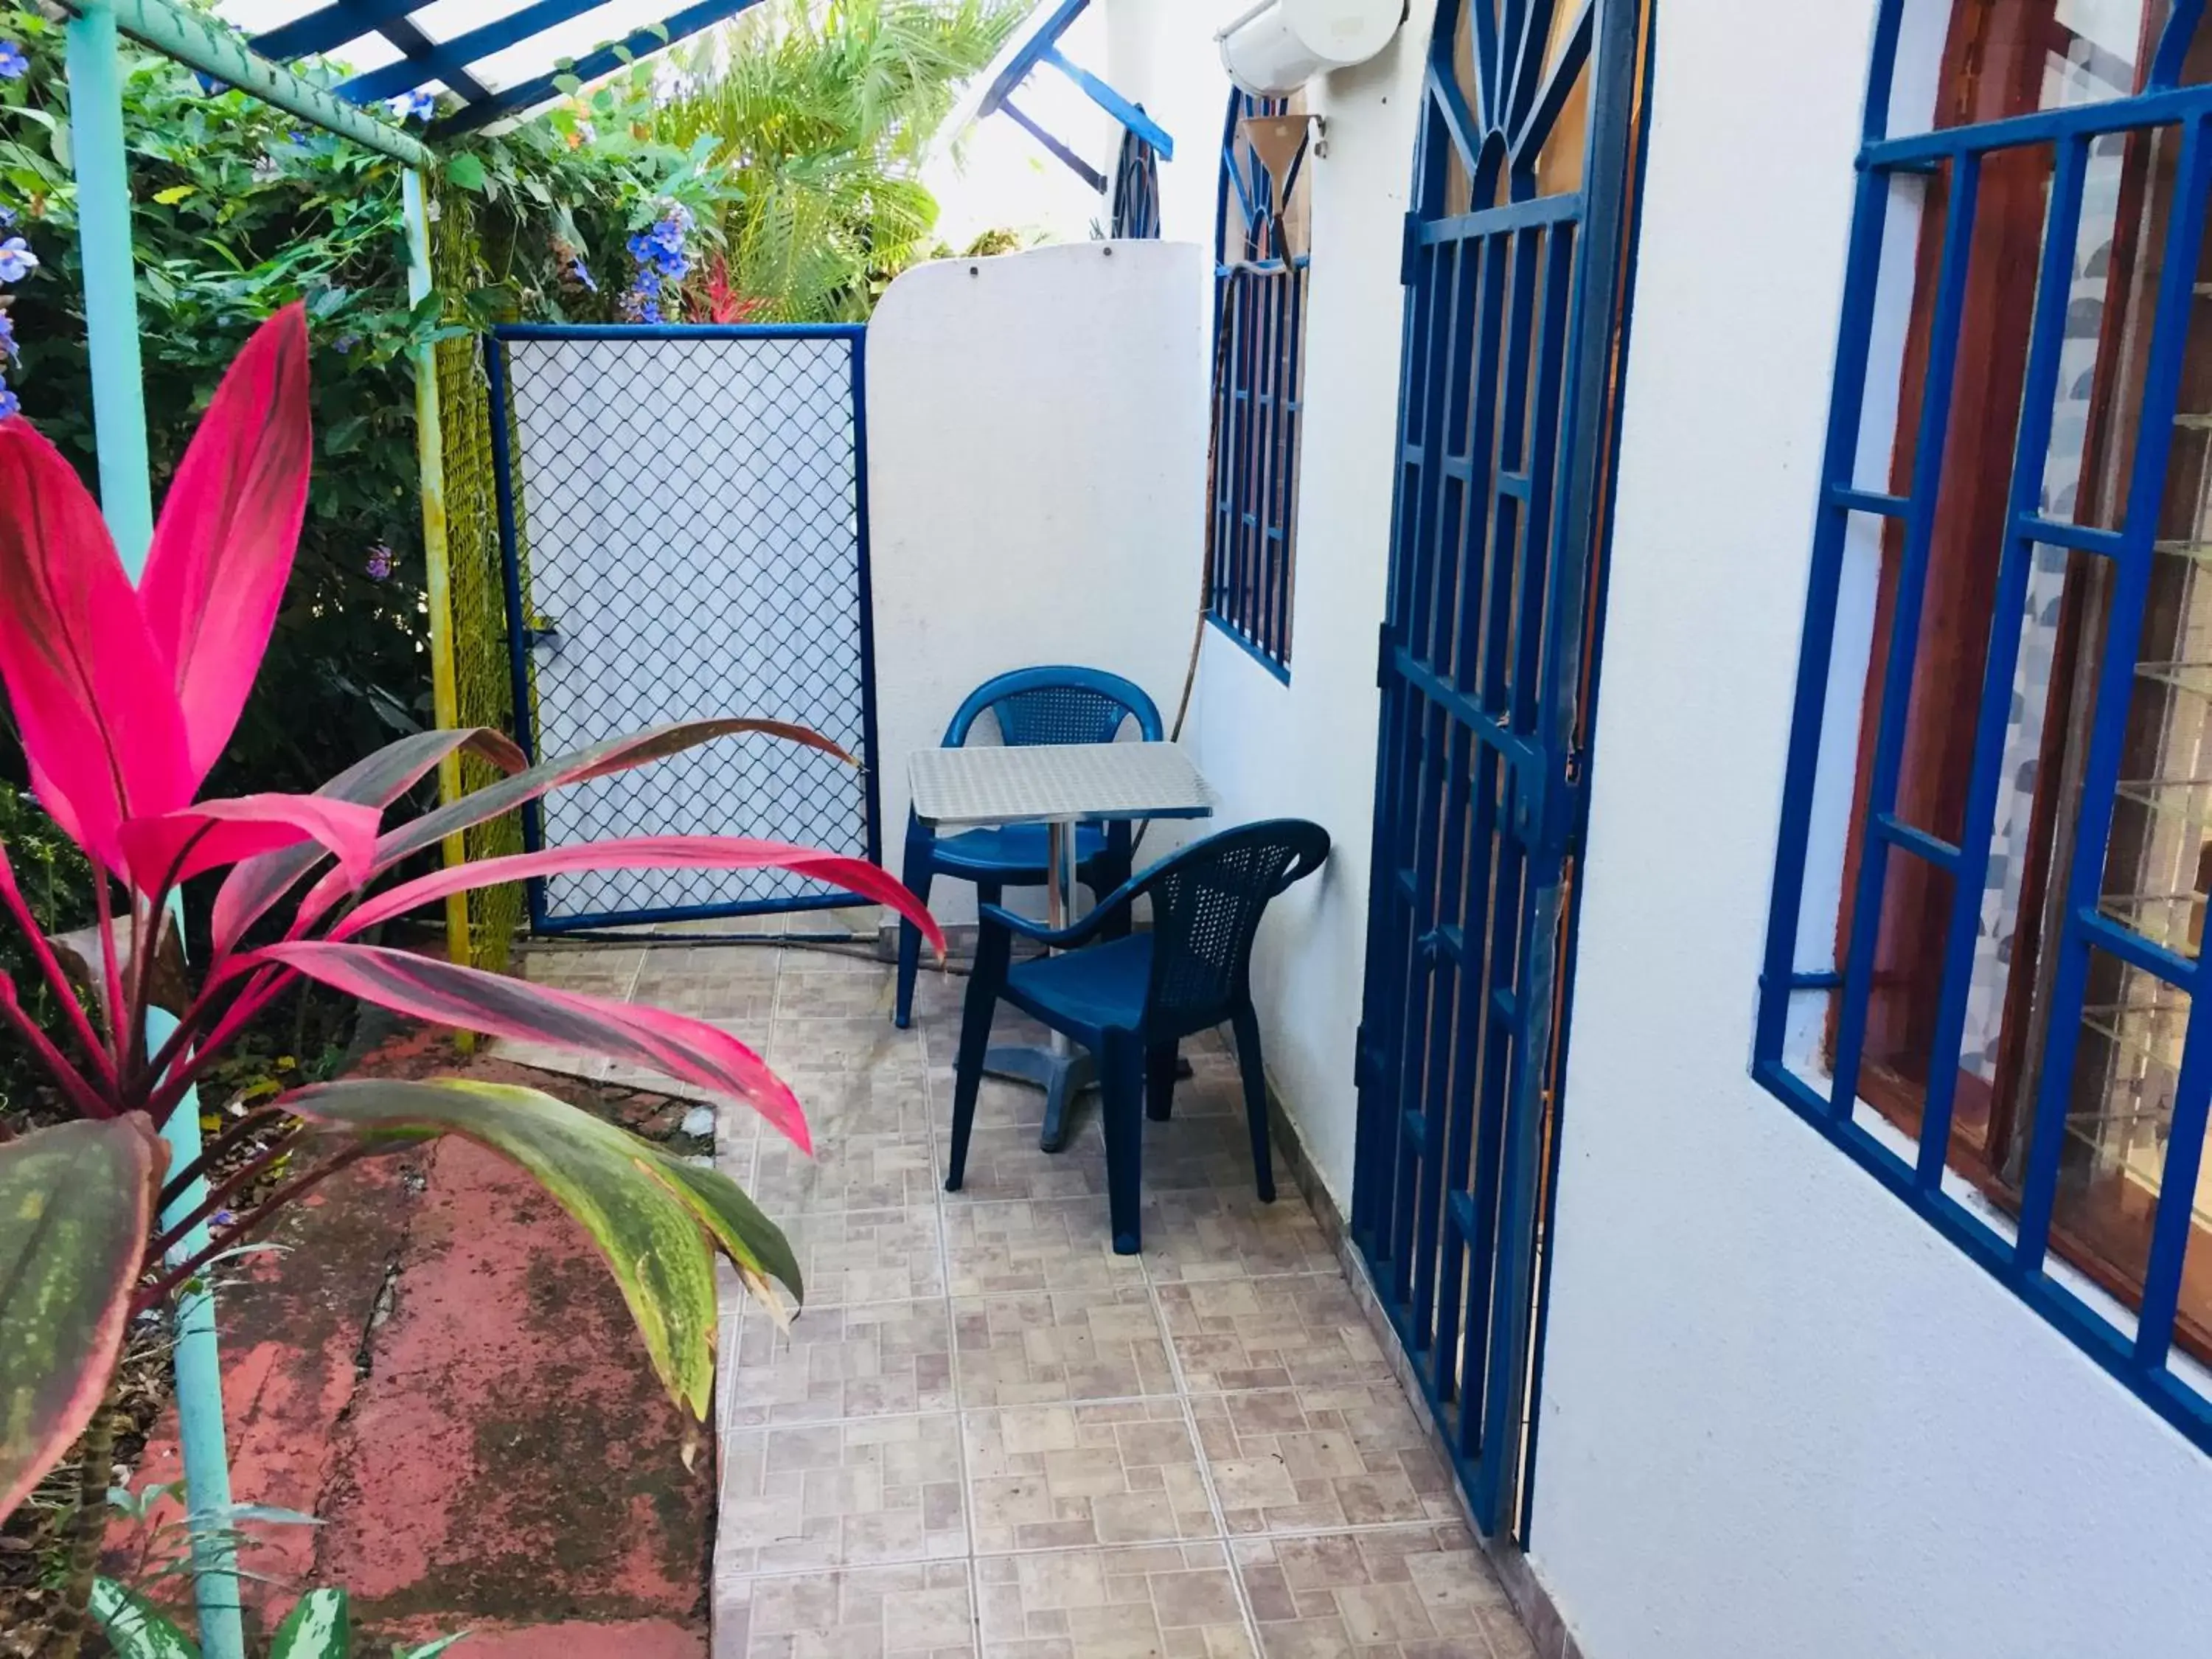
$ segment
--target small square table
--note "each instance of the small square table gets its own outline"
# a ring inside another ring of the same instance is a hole
[[[1181,748],[1170,743],[1133,742],[1089,744],[982,745],[916,750],[909,761],[913,811],[921,821],[939,830],[1043,823],[1048,829],[1048,920],[1053,929],[1066,927],[1073,918],[1075,825],[1084,821],[1207,817],[1215,807],[1212,792]],[[1067,1144],[1067,1108],[1082,1089],[1095,1080],[1095,1061],[1056,1032],[1049,1047],[1006,1044],[988,1049],[984,1068],[991,1074],[1039,1085],[1048,1092],[1042,1149],[1056,1153]]]

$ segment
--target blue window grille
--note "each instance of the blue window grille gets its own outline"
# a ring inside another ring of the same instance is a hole
[[[1146,136],[1133,129],[1125,129],[1118,156],[1112,204],[1111,235],[1116,239],[1155,240],[1162,235],[1159,209],[1158,150]]]
[[[2128,37],[2090,39],[2037,6],[1961,0],[1948,26],[1926,0],[1882,0],[1875,40],[1753,1054],[1754,1075],[1877,1179],[2203,1449],[2212,1450],[2212,1392],[2201,1308],[2212,1304],[2212,1183],[2203,1165],[2212,1051],[2203,954],[2212,847],[2212,325],[2206,219],[2212,168],[2212,37],[2203,0],[2142,0]],[[1989,18],[2041,22],[1992,47]]]
[[[1231,94],[1224,130],[1218,205],[1218,247],[1208,592],[1210,618],[1278,677],[1287,679],[1291,641],[1294,528],[1302,410],[1303,337],[1309,255],[1304,246],[1306,214],[1301,185],[1307,147],[1305,118],[1287,100],[1255,98],[1240,92]]]

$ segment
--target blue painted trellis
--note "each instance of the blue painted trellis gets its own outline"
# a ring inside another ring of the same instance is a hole
[[[1863,135],[1754,1051],[1754,1073],[1772,1091],[2201,1448],[2212,1451],[2212,1404],[2170,1364],[2212,1099],[2212,1026],[2200,943],[2160,939],[2112,892],[2116,800],[2144,781],[2122,777],[2137,679],[2180,666],[2138,660],[2160,556],[2195,557],[2203,544],[2162,526],[2176,427],[2204,418],[2181,410],[2185,349],[2204,280],[2203,246],[2212,179],[2212,85],[2185,85],[2184,66],[2204,41],[2205,0],[2174,0],[2138,92],[1973,124],[1895,134],[1892,105],[1908,6],[1885,0],[1878,17]],[[2091,573],[2106,595],[2083,656],[2094,702],[2074,783],[2071,857],[2052,866],[2044,938],[2054,957],[2039,986],[2025,1157],[1993,1194],[2013,1223],[1993,1223],[1989,1205],[1946,1188],[1968,1001],[2001,794],[2027,598],[2043,548]],[[1954,392],[1986,399],[1988,388],[1957,385],[1966,295],[1983,175],[2023,160],[2050,171],[2019,409],[1991,410],[2014,433],[2003,534],[1962,810],[1952,836],[1905,821],[1899,802],[1912,686]],[[2129,1006],[2089,1007],[2093,982],[2133,975],[2143,1006],[2182,1028],[2163,1127],[2164,1152],[2133,1323],[2115,1320],[2049,1261],[2086,1026],[2117,1040]],[[2123,392],[2136,437],[2100,524],[2048,496],[2064,345],[2081,319],[2076,272],[2086,186],[2100,159],[2154,141],[2170,161],[2161,225],[2144,217],[2149,313],[2139,380]],[[1838,604],[1852,543],[1871,532],[1897,546],[1892,617],[1859,824],[1863,841],[1840,963],[1833,931],[1804,915],[1831,680],[1838,665]],[[1902,1153],[1859,1114],[1884,893],[1901,866],[1939,871],[1951,892],[1917,1144]],[[1916,231],[1899,208],[1942,179],[1945,210],[1910,474],[1897,494],[1856,480],[1885,264]],[[1834,1001],[1826,1066],[1792,1049],[1792,1019]]]
[[[1292,247],[1288,226],[1304,216],[1292,211],[1310,149],[1304,116],[1291,114],[1289,101],[1231,91],[1225,118],[1218,185],[1213,459],[1208,548],[1208,618],[1279,678],[1287,678],[1291,618],[1293,536],[1303,406],[1303,335],[1310,250]],[[1250,133],[1254,124],[1298,129],[1278,180]]]
[[[1115,239],[1152,240],[1161,236],[1158,149],[1150,140],[1134,130],[1125,130],[1117,161],[1112,195],[1110,234]]]
[[[1003,113],[1097,191],[1106,192],[1111,181],[1076,151],[1013,101],[1013,96],[1038,69],[1048,66],[1063,75],[1147,149],[1154,163],[1174,158],[1172,137],[1135,104],[1093,72],[1073,62],[1061,51],[1060,42],[1071,25],[1087,8],[1091,0],[1049,0],[1018,30],[987,88],[975,113],[980,118]]]
[[[1643,8],[1636,0],[1443,0],[1431,46],[1404,252],[1407,297],[1394,550],[1377,670],[1382,699],[1352,1230],[1486,1530],[1526,1529],[1542,1231],[1550,1154],[1556,1147],[1574,872],[1582,836],[1613,413],[1618,394]]]

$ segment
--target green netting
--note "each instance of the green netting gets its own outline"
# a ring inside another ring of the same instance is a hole
[[[515,730],[504,612],[504,591],[491,452],[489,398],[483,362],[483,340],[474,334],[442,342],[436,347],[458,718],[459,725]],[[437,191],[431,228],[434,281],[441,291],[453,295],[483,288],[488,281],[468,197],[458,189]],[[525,893],[520,884],[508,884],[470,893],[468,957],[474,965],[495,971],[507,966],[514,938],[526,920]],[[523,851],[520,817],[511,813],[465,832],[465,855],[472,861]],[[464,789],[479,788],[497,775],[487,763],[465,753],[461,760]]]

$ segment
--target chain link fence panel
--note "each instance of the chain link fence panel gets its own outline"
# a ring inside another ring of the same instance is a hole
[[[532,754],[551,754],[668,721],[735,714],[794,721],[824,734],[867,765],[874,740],[867,604],[861,329],[854,327],[516,325],[495,331],[493,391],[508,410],[510,696],[525,700]],[[721,739],[659,763],[556,792],[525,817],[531,843],[553,848],[621,836],[756,836],[877,859],[881,847],[872,777],[817,750],[750,734]],[[532,895],[532,923],[547,932],[848,903],[849,896],[784,872],[696,870],[581,872],[547,877]]]

